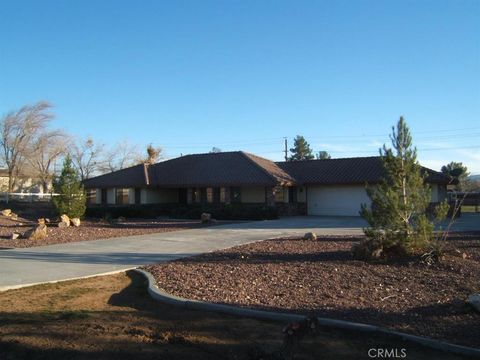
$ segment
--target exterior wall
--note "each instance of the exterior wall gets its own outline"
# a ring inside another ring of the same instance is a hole
[[[302,186],[297,188],[297,202],[301,203],[305,203],[306,201],[307,195],[307,191],[305,186]]]
[[[115,204],[116,202],[116,193],[115,188],[108,188],[107,191],[107,204]]]
[[[99,188],[97,188],[95,189],[96,193],[95,204],[101,204],[101,191],[103,191]]]
[[[241,190],[241,202],[244,203],[265,203],[265,187],[242,187]]]
[[[174,189],[141,189],[141,204],[149,204],[170,203],[174,203],[178,202],[178,190]],[[134,201],[134,196],[133,199]]]
[[[135,189],[133,188],[129,188],[128,199],[128,203],[131,204],[135,204]]]
[[[438,192],[438,185],[436,184],[430,184],[431,188],[431,202],[435,202],[435,203],[439,201]]]

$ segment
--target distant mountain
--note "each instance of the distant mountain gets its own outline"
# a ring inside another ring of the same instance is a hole
[[[469,176],[469,180],[473,181],[477,181],[480,180],[480,174],[476,174],[478,175],[471,175]]]

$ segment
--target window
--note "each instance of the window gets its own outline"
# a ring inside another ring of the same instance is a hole
[[[206,199],[208,203],[212,203],[213,201],[213,190],[215,189],[211,188],[207,188],[206,191]]]
[[[95,189],[88,189],[87,192],[87,204],[93,205],[91,204],[96,204],[96,198],[97,190]]]
[[[128,204],[129,202],[129,189],[127,188],[117,188],[116,191],[116,204]]]
[[[232,204],[233,203],[240,203],[241,201],[241,188],[239,187],[231,187],[230,192],[230,196]]]
[[[289,194],[289,203],[296,203],[297,201],[297,188],[295,187],[290,187],[288,188]]]
[[[226,189],[223,187],[221,187],[220,190],[220,203],[225,203],[226,201]]]
[[[274,188],[275,196],[275,202],[284,202],[284,191],[283,187],[279,186],[277,186]]]
[[[188,200],[188,192],[186,188],[181,188],[178,190],[179,198],[179,203],[182,204],[187,204]]]

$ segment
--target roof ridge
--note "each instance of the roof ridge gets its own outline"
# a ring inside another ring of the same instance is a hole
[[[263,159],[261,160],[267,161],[274,165],[274,166],[278,168],[279,171],[284,173],[291,181],[296,181],[294,177],[286,171],[279,166],[273,161],[244,151],[240,151],[241,154],[251,162],[255,164],[258,167],[271,178],[276,182],[278,182],[280,178],[272,174],[255,160],[254,158]]]
[[[314,159],[304,160],[284,161],[278,161],[274,162],[277,164],[282,163],[288,163],[307,162],[326,161],[344,160],[359,159],[364,159],[379,158],[381,157],[377,155],[375,156],[357,156],[340,158],[322,159]]]
[[[251,158],[249,153],[243,151],[239,151],[240,155],[241,155],[245,158],[250,162],[252,163],[275,182],[277,182],[277,178],[276,178],[262,166],[255,161]],[[264,160],[271,161],[267,159],[266,159]],[[272,162],[272,163],[276,164],[273,162]]]

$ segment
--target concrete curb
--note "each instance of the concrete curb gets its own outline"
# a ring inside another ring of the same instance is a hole
[[[0,286],[0,293],[5,291],[18,289],[35,286],[39,285],[59,283],[62,282],[78,280],[86,279],[95,277],[112,275],[125,272],[131,270],[135,270],[137,267],[131,267],[129,268],[124,268],[107,272],[100,273],[96,274],[69,278],[58,280],[44,281],[40,282],[23,284],[13,285]]]
[[[133,270],[143,275],[148,282],[148,292],[152,298],[158,301],[183,308],[221,313],[232,315],[250,317],[260,319],[289,322],[305,320],[306,316],[288,313],[282,313],[265,311],[239,307],[186,299],[172,295],[158,288],[156,281],[152,274],[142,269],[135,269]],[[405,340],[434,349],[474,358],[480,358],[480,349],[448,343],[428,338],[404,333],[377,326],[346,321],[318,317],[319,325],[326,327],[358,331],[366,333],[375,333]]]

